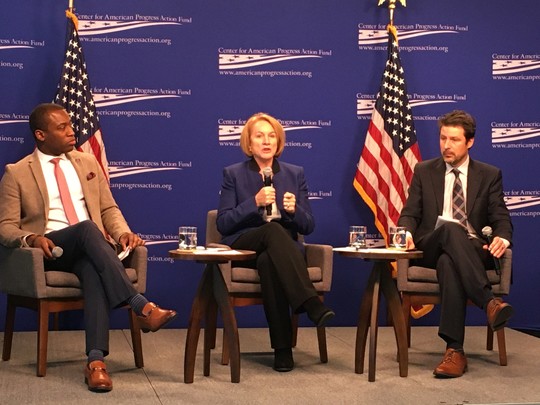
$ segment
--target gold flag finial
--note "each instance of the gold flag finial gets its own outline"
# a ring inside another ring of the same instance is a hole
[[[393,17],[394,13],[394,10],[396,6],[396,1],[399,1],[397,0],[388,0],[389,3],[388,5],[390,16],[390,25],[393,26],[393,21],[394,21]],[[399,0],[403,7],[406,7],[406,0]],[[378,5],[379,6],[380,6],[386,2],[387,0],[379,0]]]

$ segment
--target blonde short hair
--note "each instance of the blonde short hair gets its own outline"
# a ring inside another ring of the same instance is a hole
[[[253,155],[250,149],[250,140],[251,130],[254,124],[259,121],[263,120],[269,123],[273,128],[277,136],[277,149],[275,154],[276,158],[280,156],[284,148],[285,144],[285,132],[282,126],[277,119],[268,114],[264,113],[256,113],[249,118],[246,123],[242,130],[240,138],[240,146],[245,155],[251,158]]]

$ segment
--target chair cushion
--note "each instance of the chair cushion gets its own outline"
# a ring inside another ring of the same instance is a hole
[[[45,273],[46,283],[47,287],[64,288],[81,288],[80,282],[78,278],[75,274],[67,272],[59,271],[53,271],[46,271]],[[135,269],[131,268],[126,268],[126,272],[131,282],[133,283],[137,282],[137,273]]]
[[[408,281],[417,282],[433,283],[437,284],[438,282],[436,273],[435,269],[417,266],[410,266],[407,275]],[[489,280],[492,285],[496,285],[500,283],[500,276],[493,270],[487,270],[486,272]]]

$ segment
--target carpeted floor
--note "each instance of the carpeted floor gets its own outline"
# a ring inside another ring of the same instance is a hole
[[[128,329],[111,331],[111,355],[106,359],[114,384],[113,392],[97,394],[88,391],[83,381],[84,351],[84,334],[80,331],[50,332],[47,377],[41,378],[35,377],[36,332],[19,332],[15,334],[11,361],[0,363],[0,404],[92,404],[96,403],[127,404],[359,404],[445,404],[540,404],[540,339],[514,330],[507,330],[508,367],[498,366],[498,353],[485,351],[485,328],[467,327],[466,350],[469,362],[469,370],[462,378],[443,380],[433,378],[432,371],[441,358],[444,347],[436,335],[436,327],[413,327],[412,346],[409,353],[409,376],[404,378],[399,377],[393,330],[383,326],[379,331],[376,382],[367,382],[367,372],[361,375],[354,373],[354,358],[355,328],[327,328],[329,359],[327,364],[319,363],[315,328],[300,328],[298,346],[294,351],[296,367],[291,373],[277,373],[271,369],[273,357],[269,347],[267,329],[240,329],[241,357],[241,383],[231,384],[229,367],[220,365],[221,331],[218,331],[218,348],[212,353],[210,377],[202,376],[202,346],[199,347],[194,384],[183,384],[183,359],[186,330],[163,330],[154,334],[143,335],[145,369],[134,368]]]

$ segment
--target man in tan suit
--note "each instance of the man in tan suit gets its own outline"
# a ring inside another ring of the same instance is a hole
[[[112,195],[107,181],[98,162],[93,155],[75,151],[75,136],[69,116],[61,106],[54,104],[39,104],[30,115],[30,125],[38,149],[15,164],[7,165],[0,186],[0,243],[8,247],[34,247],[43,249],[46,270],[51,268],[71,272],[77,275],[81,282],[85,301],[84,314],[85,318],[87,365],[84,372],[88,388],[93,391],[111,391],[112,382],[106,370],[104,358],[108,353],[109,310],[129,303],[137,315],[141,328],[145,332],[157,330],[177,316],[175,311],[162,309],[137,292],[129,280],[109,238],[126,250],[142,245],[144,241],[131,231]],[[63,248],[63,254],[58,255],[56,246]]]

